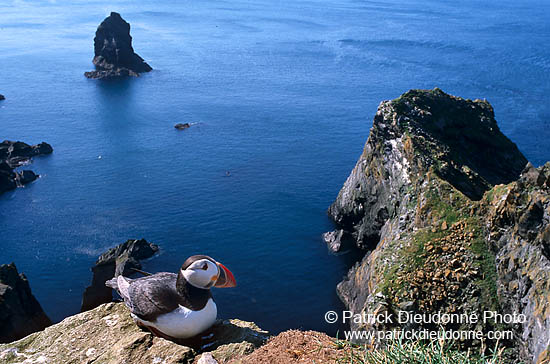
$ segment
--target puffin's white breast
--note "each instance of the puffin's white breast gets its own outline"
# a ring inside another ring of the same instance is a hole
[[[217,307],[211,297],[201,311],[193,311],[181,305],[173,311],[165,314],[159,315],[156,320],[151,322],[140,319],[134,315],[131,316],[136,320],[148,326],[152,326],[167,335],[176,338],[188,338],[196,335],[206,330],[215,322],[217,315]]]

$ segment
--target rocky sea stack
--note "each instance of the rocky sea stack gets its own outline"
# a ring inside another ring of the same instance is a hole
[[[18,273],[17,269],[14,263],[0,265],[0,343],[10,342],[24,337],[29,334],[43,329],[51,324],[51,322],[32,293],[28,280],[23,273]]]
[[[395,100],[382,102],[378,109],[364,151],[329,212],[341,231],[331,236],[351,236],[358,247],[368,252],[362,260],[354,266],[337,288],[339,296],[353,313],[390,313],[396,315],[401,311],[423,314],[448,313],[452,314],[494,312],[501,314],[524,314],[526,322],[510,324],[494,321],[471,323],[449,323],[442,326],[446,330],[477,330],[485,334],[494,329],[513,332],[513,339],[499,341],[499,345],[506,348],[510,362],[542,363],[550,359],[550,180],[550,163],[537,169],[530,165],[515,145],[498,128],[491,105],[483,100],[468,100],[449,95],[438,89],[430,90],[411,90]],[[411,323],[401,324],[369,324],[352,323],[352,329],[383,330],[395,328],[417,330],[440,330],[439,325]],[[459,349],[476,351],[495,346],[495,341],[466,339],[455,342]]]
[[[49,154],[53,153],[53,148],[47,143],[43,142],[39,144],[32,146],[23,142],[15,141],[17,142],[5,140],[0,145],[0,194],[36,180],[39,176],[30,170],[15,171],[16,168],[26,164],[35,156]]]
[[[93,63],[96,67],[96,71],[85,72],[85,76],[89,78],[102,79],[109,79],[130,76],[138,77],[140,73],[152,71],[152,69],[140,56],[135,53],[132,44],[132,38],[130,35],[130,24],[125,21],[119,13],[113,12],[98,26],[94,40],[94,49],[95,55],[93,59]]]

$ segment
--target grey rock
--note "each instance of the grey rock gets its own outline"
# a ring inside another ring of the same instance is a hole
[[[207,335],[212,339],[208,346],[198,350],[157,337],[139,328],[134,322],[123,303],[108,303],[91,310],[67,318],[43,331],[35,333],[15,342],[0,345],[0,364],[12,364],[24,362],[33,363],[56,363],[75,364],[79,363],[126,364],[159,363],[170,364],[193,363],[199,352],[210,352],[215,357],[231,358],[239,355],[243,347],[249,345],[254,348],[263,343],[268,337],[267,333],[252,323],[236,320],[219,321],[215,326],[215,330]]]
[[[322,236],[324,241],[327,245],[329,250],[334,253],[340,252],[354,245],[354,240],[352,236],[347,232],[342,229],[339,229],[334,231],[324,233]]]

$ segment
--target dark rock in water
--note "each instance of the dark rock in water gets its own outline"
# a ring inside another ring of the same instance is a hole
[[[179,130],[183,130],[189,128],[191,125],[188,123],[179,123],[174,126],[174,127]]]
[[[49,154],[53,153],[53,148],[47,143],[43,142],[39,144],[32,146],[23,142],[17,141],[6,141],[0,142],[0,193],[7,191],[31,182],[37,179],[38,175],[31,171],[27,170],[19,172],[14,171],[14,169],[29,162],[33,156]]]
[[[350,247],[354,244],[354,240],[352,236],[347,232],[342,229],[339,229],[334,231],[328,232],[323,234],[323,239],[331,252],[336,253],[346,249]]]
[[[105,286],[105,282],[115,276],[121,275],[128,276],[136,272],[131,268],[142,269],[139,260],[148,258],[154,255],[158,250],[158,246],[143,239],[138,240],[129,240],[107,251],[100,256],[92,268],[93,276],[91,286],[87,287],[83,295],[81,310],[83,312],[94,308],[104,303],[112,302],[112,289]]]
[[[24,170],[20,172],[16,172],[16,181],[21,185],[23,185],[35,181],[39,176],[34,173],[33,171],[29,170]]]
[[[135,53],[132,44],[132,38],[130,35],[130,24],[125,21],[118,13],[113,12],[98,26],[94,40],[94,49],[95,55],[93,60],[96,70],[89,72],[85,72],[85,76],[89,78],[104,79],[117,78],[131,76],[138,77],[139,73],[152,71],[152,69],[140,56]]]
[[[0,265],[0,343],[5,343],[17,340],[26,336],[34,332],[42,330],[51,324],[51,322],[32,293],[27,279],[23,273],[19,274],[14,263]]]
[[[0,100],[5,100],[5,96],[1,94],[0,95]]]

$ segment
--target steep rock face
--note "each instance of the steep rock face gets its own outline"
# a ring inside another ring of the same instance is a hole
[[[49,154],[53,153],[53,148],[47,143],[43,142],[39,144],[32,146],[23,142],[15,141],[17,142],[5,140],[0,145],[0,194],[36,180],[39,176],[30,170],[14,171],[14,169],[30,162],[31,158],[35,156]]]
[[[88,363],[119,364],[158,363],[171,364],[192,363],[199,350],[160,338],[140,329],[133,321],[126,307],[121,303],[108,303],[91,310],[65,319],[59,323],[12,343],[0,345],[0,363],[4,364],[25,362],[34,363]],[[204,334],[208,337],[202,348],[212,353],[214,357],[238,355],[249,352],[264,342],[269,335],[252,323],[236,320],[218,321],[210,331]]]
[[[486,217],[487,239],[496,255],[496,265],[498,276],[498,292],[503,309],[509,313],[522,313],[527,317],[527,321],[516,327],[524,358],[533,358],[533,363],[550,362],[550,162],[536,170],[531,164],[527,167],[519,180],[510,184],[497,186],[485,195],[483,213]]]
[[[135,53],[132,44],[132,38],[130,35],[130,24],[125,21],[118,13],[113,12],[98,26],[94,40],[94,49],[95,55],[93,61],[96,71],[86,72],[85,76],[89,78],[115,78],[129,76],[139,76],[139,73],[148,72],[153,69],[139,56]]]
[[[500,280],[510,274],[503,268],[495,269],[495,256],[501,254],[488,237],[484,213],[484,194],[490,193],[496,184],[509,184],[518,179],[527,162],[514,144],[499,131],[490,103],[480,100],[471,101],[448,95],[438,89],[409,91],[396,100],[381,102],[363,153],[328,212],[339,227],[353,236],[358,246],[368,251],[362,261],[352,268],[337,290],[344,303],[355,313],[389,312],[395,314],[402,310],[420,313],[464,313],[508,310],[512,305],[504,303]],[[481,324],[448,324],[446,330],[478,330],[485,333],[491,330],[515,330],[517,339],[523,335],[516,326],[489,322]],[[390,325],[352,323],[352,328],[374,330],[391,328]],[[482,347],[487,344],[474,340],[463,340],[456,345],[463,348]],[[405,329],[438,329],[435,325],[406,324]],[[537,345],[526,340],[520,347],[525,359],[534,360],[524,348]],[[518,355],[512,339],[500,344],[511,348],[509,355],[512,359]],[[532,301],[548,302],[548,296],[531,291],[536,297]],[[532,321],[523,332],[532,332],[539,323]],[[542,262],[537,262],[537,269],[547,270]],[[519,311],[521,304],[515,299]]]
[[[33,332],[41,330],[50,325],[51,321],[44,312],[36,299],[32,294],[29,283],[24,274],[19,274],[14,263],[8,264],[0,265],[0,343],[10,342],[21,338]]]
[[[87,287],[83,295],[81,311],[90,310],[104,303],[112,302],[112,289],[105,286],[105,282],[115,276],[121,275],[128,276],[135,274],[134,269],[141,269],[141,265],[138,260],[146,259],[154,255],[158,250],[158,246],[143,239],[137,240],[129,240],[115,247],[110,249],[101,255],[91,269],[93,273],[92,282],[91,286]]]

